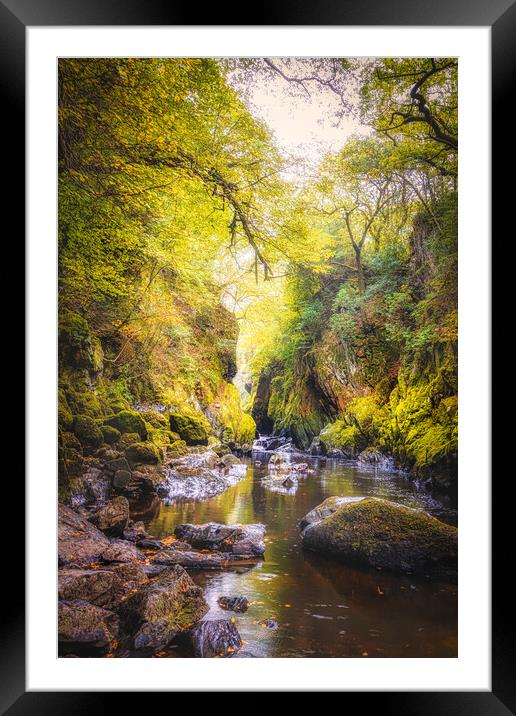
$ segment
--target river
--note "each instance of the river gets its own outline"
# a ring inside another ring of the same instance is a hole
[[[421,507],[447,522],[456,523],[456,511],[423,491],[418,491],[414,484],[400,474],[359,469],[352,463],[298,456],[297,461],[308,462],[313,471],[290,489],[273,490],[267,483],[269,452],[255,452],[245,461],[248,466],[246,477],[219,496],[202,501],[179,500],[170,505],[161,504],[158,515],[147,522],[148,531],[160,539],[171,534],[179,523],[264,523],[267,527],[265,560],[254,567],[221,572],[192,572],[193,580],[204,588],[210,608],[208,619],[234,617],[243,642],[242,653],[256,657],[457,657],[457,585],[348,566],[317,554],[306,552],[300,544],[298,521],[309,511],[329,496],[377,496],[415,507]],[[237,614],[219,609],[217,599],[221,596],[246,596],[251,603],[247,613]],[[166,656],[188,656],[178,645],[167,650]],[[277,629],[261,625],[269,618],[278,624]]]

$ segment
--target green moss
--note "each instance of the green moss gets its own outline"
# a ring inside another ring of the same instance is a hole
[[[86,448],[92,450],[98,448],[103,442],[103,434],[96,422],[91,417],[84,415],[78,415],[74,417],[73,427],[73,431],[85,449]]]
[[[128,410],[123,410],[115,415],[105,419],[104,423],[113,427],[120,431],[122,433],[138,433],[143,440],[147,440],[147,430],[145,422],[140,413]]]
[[[123,450],[131,445],[132,445],[141,441],[141,436],[137,433],[123,433],[119,440],[119,446],[120,450]]]
[[[167,413],[149,409],[141,412],[143,419],[153,427],[156,428],[169,428],[169,421]]]
[[[167,455],[170,457],[180,457],[188,453],[188,450],[186,442],[182,440],[177,440],[172,442],[170,446],[167,450]]]
[[[182,414],[178,412],[170,412],[170,425],[171,429],[179,434],[181,438],[189,445],[207,445],[208,439],[209,424],[204,417]]]
[[[134,465],[139,463],[148,464],[157,464],[159,461],[159,454],[155,445],[148,442],[141,442],[139,443],[134,443],[125,449],[124,453],[129,462]]]
[[[308,526],[303,533],[303,543],[310,548],[326,552],[348,561],[402,572],[406,571],[444,576],[456,576],[457,564],[457,529],[419,510],[412,509],[390,502],[373,498],[369,498],[360,501],[342,504],[320,521]]]
[[[68,431],[72,430],[73,424],[73,415],[67,400],[65,392],[63,389],[58,389],[58,425],[61,430]]]
[[[120,431],[113,427],[109,425],[101,425],[100,428],[102,432],[104,440],[108,445],[112,445],[120,439],[121,435]]]

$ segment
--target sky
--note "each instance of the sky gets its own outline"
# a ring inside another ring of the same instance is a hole
[[[311,168],[315,168],[325,153],[338,151],[352,134],[367,134],[371,131],[348,113],[344,114],[341,99],[328,88],[313,82],[305,83],[309,93],[286,80],[277,73],[267,71],[263,73],[251,74],[230,73],[229,80],[242,97],[252,113],[267,124],[274,134],[279,149],[285,158],[301,157]],[[303,60],[289,60],[288,67],[283,59],[273,59],[274,64],[284,71],[287,76],[309,76],[309,69]],[[285,177],[297,182],[302,182],[307,179],[306,165],[291,165]],[[349,85],[346,89],[351,101],[357,99],[356,92]]]

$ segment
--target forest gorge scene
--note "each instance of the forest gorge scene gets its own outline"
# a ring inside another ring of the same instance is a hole
[[[455,58],[117,58],[60,59],[58,71],[59,272],[58,367],[58,650],[62,658],[457,657],[457,450],[458,439],[457,328],[458,64]]]

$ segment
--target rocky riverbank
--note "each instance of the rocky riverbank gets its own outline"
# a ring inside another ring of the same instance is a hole
[[[208,610],[202,589],[194,584],[188,571],[230,569],[234,566],[252,565],[263,558],[265,525],[178,525],[174,534],[159,540],[146,532],[143,522],[133,521],[129,516],[129,502],[126,497],[117,496],[103,507],[86,516],[84,509],[75,510],[65,505],[59,505],[58,538],[59,586],[58,633],[60,656],[150,656],[179,639],[198,656],[227,656],[237,652],[241,644],[235,619],[201,622]],[[220,594],[230,610],[235,603],[239,612],[246,599],[239,595],[231,596]]]

